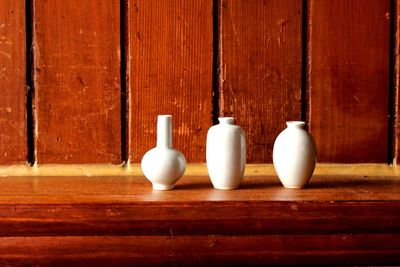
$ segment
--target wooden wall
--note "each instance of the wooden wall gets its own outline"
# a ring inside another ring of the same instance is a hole
[[[391,163],[400,150],[398,123],[399,36],[398,1],[382,0],[160,0],[155,1],[135,0],[3,0],[0,10],[0,164],[47,163],[108,163],[119,164],[124,161],[139,162],[145,151],[155,146],[156,114],[173,114],[174,146],[185,154],[189,162],[204,162],[206,131],[221,116],[234,116],[247,133],[249,163],[270,163],[275,136],[284,129],[286,120],[305,120],[317,143],[320,162],[356,163],[361,162]]]

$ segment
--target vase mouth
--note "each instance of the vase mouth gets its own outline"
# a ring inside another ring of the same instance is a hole
[[[235,121],[234,117],[219,117],[218,119],[221,124],[234,124],[235,122]]]
[[[159,117],[157,118],[172,118],[172,115],[168,114],[162,114],[157,116]]]
[[[305,128],[306,123],[303,121],[287,121],[286,124],[289,128],[290,127]]]

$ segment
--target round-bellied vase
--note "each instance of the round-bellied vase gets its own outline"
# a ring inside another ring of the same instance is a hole
[[[317,160],[317,152],[315,143],[312,137],[305,129],[305,122],[301,121],[286,121],[287,128],[279,134],[275,141],[273,149],[273,163],[277,174],[282,184],[287,188],[302,188],[307,185],[313,174]]]
[[[186,167],[186,159],[182,153],[172,147],[172,115],[159,115],[157,121],[157,143],[156,147],[148,151],[142,158],[141,165],[142,170],[147,179],[151,181],[154,190],[169,190],[174,188],[175,184],[184,174]]]

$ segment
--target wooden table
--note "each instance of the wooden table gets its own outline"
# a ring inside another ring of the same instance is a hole
[[[150,183],[141,175],[137,165],[128,169],[117,166],[104,170],[95,166],[81,172],[80,176],[75,173],[71,176],[61,172],[61,167],[47,168],[43,166],[36,170],[19,171],[18,176],[12,176],[16,171],[0,170],[0,198],[0,264],[77,265],[89,266],[98,265],[133,265],[179,264],[190,265],[221,264],[359,264],[400,264],[400,181],[397,168],[381,165],[319,166],[308,187],[301,190],[283,188],[274,174],[271,165],[249,166],[242,186],[239,190],[223,191],[213,189],[207,176],[204,166],[190,166],[188,173],[177,184],[175,190],[162,192],[152,191]]]

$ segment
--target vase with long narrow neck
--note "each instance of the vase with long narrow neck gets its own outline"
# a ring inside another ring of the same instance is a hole
[[[277,174],[282,184],[287,188],[302,188],[307,185],[307,184],[311,178],[314,171],[317,159],[317,152],[315,143],[312,137],[305,129],[305,122],[301,121],[287,121],[287,128],[280,133],[274,142],[273,153],[273,163]]]
[[[184,174],[186,167],[186,159],[182,153],[172,147],[172,115],[159,115],[157,121],[157,143],[156,147],[148,151],[142,158],[141,165],[142,170],[145,176],[152,184],[154,190],[169,190],[174,188],[175,184]]]
[[[244,175],[246,160],[246,142],[244,130],[239,126],[234,124],[234,117],[221,117],[219,120],[220,124],[210,127],[207,134],[206,155],[207,167],[210,178],[215,189],[234,189],[239,187]]]

